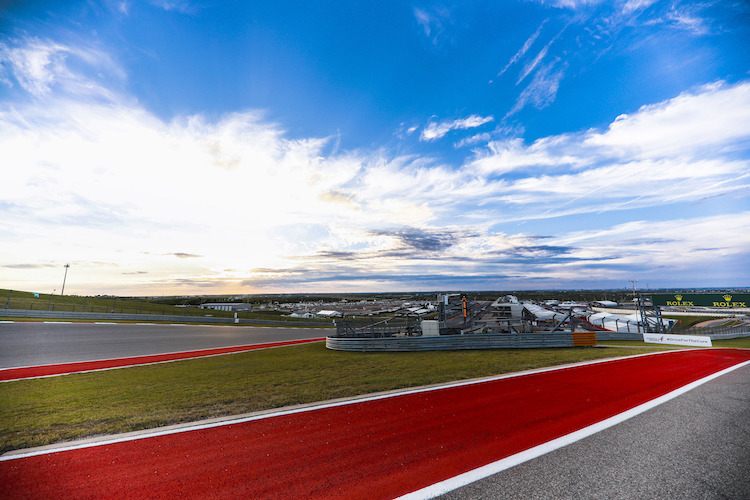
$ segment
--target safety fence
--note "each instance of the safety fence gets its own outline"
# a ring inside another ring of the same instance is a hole
[[[403,318],[391,318],[385,321],[381,321],[375,322],[374,318],[368,321],[336,320],[336,337],[368,337],[372,338],[391,337],[401,335],[412,336],[421,335],[421,327],[418,320],[407,317]]]
[[[479,349],[538,348],[567,348],[579,346],[591,346],[596,344],[596,337],[594,333],[578,333],[563,332],[559,333],[497,334],[450,335],[432,336],[369,338],[335,337],[326,337],[326,347],[333,350],[367,352],[400,351],[464,350]]]
[[[93,313],[58,311],[44,311],[9,309],[0,309],[0,318],[24,318],[70,320],[121,321],[156,322],[185,323],[262,325],[291,327],[302,326],[315,326],[323,328],[333,327],[333,324],[304,321],[291,321],[232,318],[228,318],[205,316],[163,315],[143,314],[115,313]]]
[[[727,327],[701,328],[690,328],[689,330],[679,333],[694,335],[710,336],[712,340],[721,339],[730,339],[750,336],[750,324],[742,324],[740,325]]]

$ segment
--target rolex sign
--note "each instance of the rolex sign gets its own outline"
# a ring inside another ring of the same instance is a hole
[[[748,308],[750,303],[750,294],[736,294],[732,293],[714,294],[687,294],[678,293],[674,294],[652,294],[651,296],[654,306],[671,306],[688,307],[692,306],[699,307],[724,308],[730,309],[735,308]]]

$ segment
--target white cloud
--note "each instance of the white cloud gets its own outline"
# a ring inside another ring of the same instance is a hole
[[[477,275],[477,268],[487,273],[566,279],[592,266],[616,266],[614,273],[631,273],[642,261],[650,266],[667,265],[679,247],[706,256],[716,247],[715,255],[734,259],[748,248],[748,213],[744,208],[750,195],[750,165],[746,157],[750,138],[750,82],[711,84],[617,118],[609,127],[541,138],[529,144],[519,137],[491,141],[458,169],[417,155],[395,155],[385,149],[326,153],[333,138],[294,138],[253,110],[210,119],[197,114],[165,120],[100,84],[90,100],[67,90],[97,87],[66,67],[66,57],[88,58],[92,67],[110,64],[105,56],[73,47],[29,41],[24,63],[16,66],[34,99],[0,103],[0,156],[2,160],[0,273],[7,286],[44,291],[56,285],[60,265],[70,262],[78,284],[97,294],[117,289],[131,293],[158,293],[216,282],[218,290],[236,290],[242,282],[273,283],[271,276],[287,276],[283,286],[296,286],[294,281],[319,279],[338,289],[336,276],[361,277],[364,283],[375,273],[400,277],[414,274]],[[579,233],[557,223],[567,216],[616,213],[627,209],[651,207],[686,207],[714,197],[729,199],[726,213],[710,217],[670,217],[673,221],[611,225]],[[422,131],[423,140],[436,140],[455,130],[471,130],[493,121],[492,116],[475,116],[432,123]],[[523,104],[545,104],[562,68],[544,67],[536,71],[540,86]],[[397,245],[409,236],[417,246],[437,242],[431,255],[410,254]],[[507,229],[511,224],[535,221],[545,239]],[[481,132],[464,143],[490,139]],[[392,288],[395,278],[382,278],[383,286]],[[686,266],[695,261],[686,257],[678,259]],[[505,233],[491,228],[504,223]]]
[[[667,269],[671,272],[694,272],[699,267],[706,276],[720,272],[726,277],[731,275],[730,267],[736,258],[744,259],[750,246],[750,212],[738,212],[730,219],[722,215],[700,217],[688,219],[678,218],[661,221],[632,221],[601,230],[574,232],[555,240],[556,244],[592,248],[607,255],[616,256],[619,263],[625,265],[640,265],[647,269]]]
[[[449,132],[453,130],[464,130],[479,127],[494,120],[492,116],[483,117],[478,115],[472,115],[466,118],[451,121],[433,122],[429,123],[427,127],[422,132],[420,138],[423,141],[430,141],[439,139],[443,137]]]
[[[632,115],[620,115],[603,133],[590,132],[583,144],[604,147],[611,152],[620,155],[634,155],[638,157],[675,156],[722,153],[743,143],[742,139],[748,136],[747,123],[750,123],[750,83],[730,86],[724,83],[713,83],[661,103],[642,107]]]

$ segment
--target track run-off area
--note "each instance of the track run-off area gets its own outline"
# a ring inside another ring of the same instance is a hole
[[[500,376],[487,380],[464,382],[256,415],[229,421],[197,424],[183,428],[160,430],[44,449],[15,452],[0,457],[0,497],[53,497],[57,498],[144,497],[347,498],[394,498],[406,495],[423,499],[444,493],[566,445],[633,417],[730,371],[750,364],[750,349],[696,349],[643,355]]]

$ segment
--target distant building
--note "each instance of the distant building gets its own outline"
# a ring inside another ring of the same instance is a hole
[[[252,311],[252,305],[248,303],[205,303],[200,305],[200,309],[210,309],[223,311],[236,312],[247,312]]]
[[[294,318],[307,318],[305,319],[315,318],[315,314],[307,312],[303,312],[305,313],[292,313],[288,316]]]
[[[616,302],[604,300],[599,300],[598,301],[594,301],[591,303],[595,306],[602,307],[617,307],[618,303]]]
[[[343,317],[343,314],[341,312],[333,310],[319,310],[316,315],[319,317],[324,318]]]

